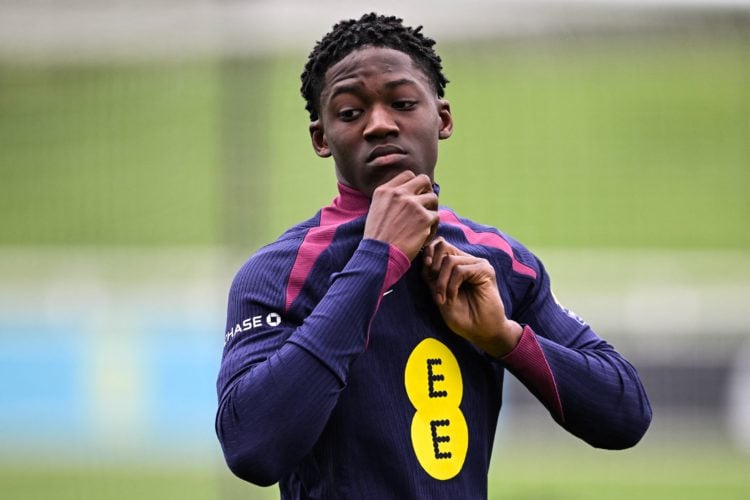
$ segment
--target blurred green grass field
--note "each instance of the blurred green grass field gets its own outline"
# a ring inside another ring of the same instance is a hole
[[[498,449],[493,460],[490,477],[489,498],[521,500],[568,500],[584,499],[623,500],[642,499],[685,500],[746,499],[750,493],[750,458],[710,447],[680,447],[670,450],[650,448],[645,451],[636,449],[619,452],[611,452],[571,446],[544,448],[536,444],[529,448]],[[220,464],[204,467],[153,466],[132,464],[88,467],[64,465],[56,467],[22,467],[7,466],[0,468],[0,490],[5,498],[24,500],[58,499],[62,500],[87,499],[118,500],[141,498],[167,500],[265,500],[278,499],[278,487],[259,488],[235,478]]]
[[[436,178],[442,185],[441,200],[465,215],[499,227],[529,245],[586,247],[749,248],[750,242],[746,221],[750,219],[750,64],[750,46],[744,38],[666,38],[573,40],[552,44],[453,46],[442,48],[449,85],[447,90],[456,123],[454,137],[443,143]],[[307,117],[298,91],[303,55],[270,59],[47,67],[0,63],[0,225],[0,245],[215,245],[235,243],[244,248],[259,246],[330,201],[335,194],[332,162],[315,158],[307,136]]]

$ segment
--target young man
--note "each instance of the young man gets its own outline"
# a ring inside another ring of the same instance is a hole
[[[282,498],[446,498],[486,498],[487,475],[501,399],[504,370],[510,371],[541,401],[559,425],[594,446],[613,449],[634,446],[650,424],[651,410],[636,370],[582,321],[554,301],[545,267],[525,247],[497,230],[465,219],[440,206],[434,176],[439,140],[451,137],[452,119],[449,103],[443,98],[446,81],[432,40],[395,18],[368,14],[357,20],[341,21],[314,47],[302,76],[302,90],[311,117],[310,136],[317,155],[334,158],[340,193],[333,203],[256,253],[237,274],[230,291],[224,353],[218,381],[219,407],[215,426],[229,467],[239,477],[264,486],[280,482]]]

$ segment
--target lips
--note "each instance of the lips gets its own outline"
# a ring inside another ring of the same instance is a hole
[[[401,148],[395,145],[387,145],[377,146],[372,149],[366,160],[368,163],[376,159],[376,158],[392,154],[406,154],[406,152]]]

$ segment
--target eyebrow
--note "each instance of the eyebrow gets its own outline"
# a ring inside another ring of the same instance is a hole
[[[359,83],[355,84],[341,85],[334,88],[329,98],[332,99],[341,94],[358,94],[362,92],[363,86]],[[384,83],[384,87],[389,90],[406,85],[417,86],[417,81],[407,78],[402,78]]]
[[[396,80],[387,82],[384,86],[388,89],[392,89],[400,86],[407,85],[411,85],[416,86],[417,82],[411,79],[407,78],[403,78]]]
[[[350,85],[341,85],[334,88],[329,98],[330,101],[335,97],[342,94],[357,94],[361,92],[362,88],[361,84],[352,84]]]

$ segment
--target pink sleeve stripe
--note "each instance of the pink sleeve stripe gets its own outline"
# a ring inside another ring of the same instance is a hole
[[[478,232],[462,223],[455,214],[447,210],[439,210],[440,221],[450,224],[458,226],[463,232],[468,242],[472,244],[476,244],[498,249],[502,251],[511,258],[512,266],[512,270],[517,273],[535,278],[536,280],[537,274],[535,270],[517,260],[509,243],[498,234],[491,232]]]
[[[378,295],[378,302],[375,306],[376,311],[380,309],[380,305],[386,292],[408,271],[411,266],[411,262],[404,252],[392,245],[388,246],[388,267],[385,272],[385,278],[383,278],[383,284]],[[365,349],[370,343],[370,329],[368,325],[367,332],[367,342],[365,342]],[[369,323],[372,324],[372,319]]]
[[[389,256],[387,268],[381,291],[381,296],[403,276],[407,272],[410,267],[411,263],[406,255],[399,249],[393,245],[389,245]]]
[[[521,338],[517,346],[509,353],[500,359],[521,382],[534,388],[553,414],[557,416],[560,422],[564,422],[564,415],[559,394],[553,374],[534,332],[529,326],[524,326]]]
[[[294,301],[299,295],[306,280],[309,275],[316,260],[328,247],[333,239],[337,226],[312,227],[307,233],[303,241],[298,250],[297,255],[291,270],[286,291],[285,311],[289,310]]]
[[[383,283],[378,298],[375,310],[378,310],[383,299],[385,293],[407,272],[411,265],[411,263],[406,255],[399,249],[393,245],[389,245],[389,251],[387,268]],[[372,322],[373,316],[368,327],[365,349],[369,346],[370,332],[370,326]]]
[[[355,190],[339,184],[340,195],[334,199],[331,205],[322,209],[320,216],[320,226],[309,229],[299,248],[290,273],[286,291],[285,309],[287,312],[298,296],[317,259],[330,245],[333,240],[337,227],[367,213],[369,202],[368,198]]]

